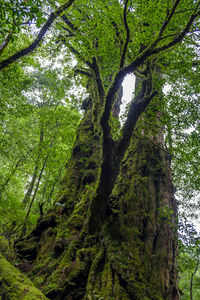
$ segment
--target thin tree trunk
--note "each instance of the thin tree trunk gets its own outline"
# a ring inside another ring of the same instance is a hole
[[[18,167],[19,166],[21,161],[22,161],[22,158],[20,158],[14,167],[5,181],[1,186],[0,190],[0,194],[3,192],[10,181],[12,177],[15,173],[17,171]]]
[[[53,185],[48,196],[47,200],[48,204],[51,200],[51,198],[52,196],[56,185],[59,184],[60,178],[63,171],[65,167],[68,160],[69,159],[65,160],[56,178],[56,180],[55,180]]]
[[[39,186],[42,176],[43,172],[47,162],[49,155],[47,155],[45,159],[44,163],[40,172],[37,183],[32,199],[29,205],[27,213],[23,224],[21,236],[25,236],[24,235],[26,231],[26,226],[29,215],[31,211],[31,209],[35,199]]]
[[[0,54],[1,56],[3,52],[8,45],[10,41],[13,34],[13,32],[9,32],[7,36],[0,46]]]
[[[198,257],[198,261],[197,261],[195,269],[191,276],[190,283],[190,300],[193,300],[193,280],[196,273],[198,269],[199,265],[199,259]]]
[[[43,129],[41,129],[40,132],[40,137],[38,147],[38,152],[35,164],[35,166],[32,178],[27,191],[22,202],[25,207],[28,203],[29,203],[32,192],[34,187],[38,172],[40,160],[42,148],[44,132],[43,133]]]

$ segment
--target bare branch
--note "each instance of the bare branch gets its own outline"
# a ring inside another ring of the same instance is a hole
[[[37,46],[38,48],[38,46],[40,42],[43,38],[50,27],[57,17],[61,15],[65,9],[69,8],[75,0],[68,0],[68,1],[59,7],[53,12],[50,15],[46,22],[41,29],[36,38],[29,46],[21,50],[8,58],[4,60],[0,63],[0,70],[6,67],[17,60],[26,55],[34,51]]]

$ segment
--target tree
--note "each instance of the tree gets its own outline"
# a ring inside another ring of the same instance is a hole
[[[176,262],[177,242],[176,226],[177,210],[170,166],[170,154],[165,145],[165,137],[168,133],[169,147],[174,134],[170,132],[169,109],[172,99],[168,102],[162,91],[164,84],[179,78],[181,73],[185,79],[189,78],[188,66],[192,67],[196,56],[195,43],[197,46],[200,1],[190,1],[188,10],[188,1],[183,0],[169,1],[89,1],[67,1],[51,13],[33,42],[22,50],[2,60],[0,64],[1,69],[34,50],[39,44],[47,30],[51,28],[56,37],[55,44],[65,44],[67,54],[72,52],[78,63],[74,71],[80,82],[87,90],[88,96],[83,103],[85,114],[79,127],[71,158],[67,164],[67,169],[54,207],[39,218],[36,228],[30,234],[15,242],[15,251],[24,261],[19,267],[25,271],[35,284],[49,299],[179,299]],[[137,78],[134,97],[129,109],[124,125],[119,129],[118,115],[121,98],[121,85],[125,76],[133,72]],[[2,295],[9,294],[7,282],[3,278]],[[57,2],[47,2],[47,7],[56,6]],[[181,68],[182,61],[186,62],[187,68]],[[198,63],[193,67],[198,69]]]
[[[16,83],[15,77],[16,73],[15,67],[15,73],[9,72],[9,77],[12,83],[8,83],[5,75],[2,81],[2,97],[5,107],[2,117],[3,121],[0,126],[1,140],[1,152],[0,159],[1,163],[0,206],[0,213],[1,231],[8,237],[13,232],[20,231],[25,218],[27,219],[26,226],[29,229],[32,223],[35,223],[40,214],[46,209],[49,208],[54,200],[59,184],[58,180],[62,175],[64,171],[64,167],[69,157],[71,152],[76,130],[80,117],[76,109],[72,108],[66,96],[66,91],[70,85],[69,81],[58,79],[58,74],[53,70],[49,71],[39,68],[36,72],[27,73],[24,80],[21,72],[20,80]],[[23,85],[21,94],[18,85]],[[11,89],[14,80],[15,90]],[[26,80],[28,86],[21,84]],[[8,227],[12,224],[15,224],[12,229]],[[14,94],[17,89],[18,94]]]
[[[179,255],[179,265],[180,283],[180,287],[182,294],[182,299],[190,299],[190,300],[198,298],[200,293],[199,290],[199,237],[193,225],[189,224],[183,224],[183,223],[179,225],[181,234],[180,233],[181,240],[180,238]]]

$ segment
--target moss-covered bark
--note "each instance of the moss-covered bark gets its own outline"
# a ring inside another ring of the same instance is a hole
[[[176,204],[174,199],[171,173],[166,153],[162,149],[162,136],[154,133],[150,140],[144,139],[144,133],[137,139],[134,134],[124,155],[117,156],[117,143],[112,138],[112,133],[109,127],[102,129],[101,107],[103,99],[98,98],[98,94],[95,89],[92,95],[93,100],[88,102],[86,112],[78,131],[77,138],[70,161],[68,162],[66,175],[61,185],[60,195],[53,209],[41,217],[35,229],[32,233],[15,243],[15,251],[22,260],[21,270],[28,261],[29,267],[24,270],[34,283],[49,299],[62,300],[74,299],[137,300],[145,299],[160,300],[179,300],[177,287],[176,252]],[[144,97],[149,90],[149,88],[141,93]],[[110,139],[109,147],[104,142]],[[107,166],[108,157],[111,160]],[[127,136],[131,134],[126,131]]]
[[[115,262],[120,268],[119,262],[124,255],[124,278],[130,298],[137,299],[178,299],[176,267],[175,261],[176,257],[176,205],[173,193],[174,189],[171,180],[171,173],[166,154],[150,141],[142,140],[138,140],[133,142],[122,164],[119,176],[111,197],[113,211],[117,211],[118,216],[121,250],[122,255],[118,256]]]
[[[16,300],[22,299],[23,300],[36,300],[40,299],[43,300],[47,300],[48,298],[44,296],[44,294],[33,285],[33,284],[28,278],[12,265],[0,254],[0,291],[1,299]]]
[[[53,212],[41,220],[38,224],[37,230],[24,240],[17,244],[18,251],[29,260],[34,260],[29,275],[36,285],[51,299],[142,299],[178,299],[175,257],[176,253],[175,228],[175,217],[176,209],[171,180],[171,175],[167,159],[164,153],[150,142],[138,140],[137,142],[133,141],[121,165],[120,171],[110,199],[110,205],[113,211],[105,220],[99,232],[91,235],[87,227],[87,222],[89,205],[95,195],[92,188],[84,192],[83,197],[75,206],[70,216],[62,211],[56,210],[56,216]]]

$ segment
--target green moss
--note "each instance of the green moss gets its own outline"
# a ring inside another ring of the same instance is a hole
[[[45,255],[46,257],[46,253],[51,254],[54,248],[55,242],[55,235],[56,237],[55,230],[51,227],[44,231],[44,232],[41,237],[40,243],[42,244],[42,247],[40,248],[39,255],[44,257]]]
[[[9,252],[9,243],[7,239],[3,236],[0,236],[0,252],[5,255],[6,254]]]
[[[93,248],[93,252],[95,250],[95,256],[92,264],[90,270],[88,277],[86,291],[87,289],[87,294],[91,294],[91,290],[92,291],[94,290],[94,286],[96,281],[96,275],[98,267],[104,258],[105,251],[104,247],[101,247],[101,249],[99,251],[95,248]]]
[[[111,263],[106,263],[102,272],[101,280],[101,284],[103,293],[102,293],[106,300],[107,299],[111,299],[113,295],[113,285],[112,270],[110,264]]]
[[[161,218],[166,219],[165,211],[158,214],[157,208],[160,204],[159,202],[163,197],[160,187],[162,182],[161,176],[164,176],[165,168],[164,162],[159,150],[154,148],[151,142],[136,142],[131,145],[121,166],[120,173],[112,193],[111,200],[111,204],[114,211],[116,211],[116,219],[118,216],[118,223],[119,233],[118,242],[113,240],[113,232],[107,238],[107,256],[112,267],[117,274],[120,274],[120,281],[118,285],[119,278],[115,275],[117,293],[124,289],[119,299],[144,299],[150,299],[163,300],[162,295],[162,289],[163,283],[158,282],[161,275],[155,272],[155,278],[151,273],[148,278],[148,274],[155,271],[151,267],[159,260],[162,265],[163,259],[155,258],[155,262],[152,257],[153,239],[157,224]],[[146,240],[152,239],[147,248]],[[151,238],[147,236],[147,234],[151,234]]]
[[[117,295],[120,300],[130,300],[130,299],[127,294],[123,287],[121,286],[118,275],[115,272],[114,278],[113,293],[115,295]]]
[[[30,300],[43,299],[43,300],[47,299],[33,284],[28,278],[18,270],[9,263],[4,257],[0,255],[0,271],[1,275],[0,294],[10,300],[19,300],[17,299]]]

